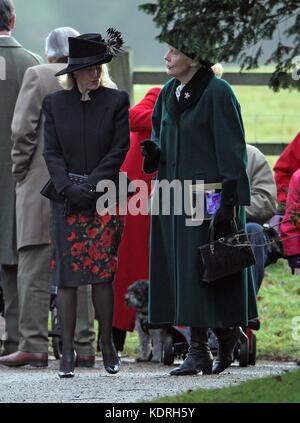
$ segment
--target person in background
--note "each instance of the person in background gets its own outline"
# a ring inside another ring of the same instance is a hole
[[[295,274],[295,270],[300,268],[300,168],[295,171],[290,180],[286,201],[285,213],[280,227],[283,245],[284,253],[293,274]],[[297,360],[297,365],[300,365],[300,355]]]
[[[128,213],[125,217],[124,231],[120,245],[118,259],[118,269],[116,275],[114,286],[115,294],[115,306],[113,322],[113,330],[114,342],[117,349],[122,352],[125,340],[126,331],[133,331],[135,322],[135,312],[126,305],[124,298],[129,285],[139,279],[149,279],[149,249],[150,227],[150,219],[149,215],[138,215],[134,216]],[[150,137],[152,128],[152,114],[154,106],[160,92],[160,88],[151,88],[140,102],[130,109],[129,113],[130,125],[130,148],[121,169],[123,172],[127,172],[127,176],[132,181],[137,179],[147,182],[149,196],[151,189],[151,181],[154,175],[145,174],[142,169],[142,165],[143,157],[140,150],[140,142],[145,139]]]
[[[278,212],[283,222],[280,226],[281,234],[282,238],[291,238],[283,241],[284,253],[293,274],[300,266],[300,236],[299,218],[300,208],[300,195],[299,191],[300,181],[300,131],[280,155],[274,166],[274,171],[278,194],[278,204],[279,202]],[[296,363],[300,366],[300,355]]]
[[[49,239],[50,213],[49,200],[41,195],[40,191],[50,177],[42,154],[44,146],[43,132],[42,103],[45,96],[61,89],[54,75],[66,65],[68,54],[68,37],[79,35],[78,31],[67,27],[63,27],[52,30],[46,39],[45,54],[49,64],[41,65],[27,69],[16,105],[12,126],[13,149],[12,150],[13,174],[17,180],[16,195],[17,244],[19,256],[18,275],[19,319],[19,344],[17,352],[0,358],[0,364],[11,366],[19,366],[29,364],[33,366],[46,366],[48,362],[48,319],[51,289],[50,284],[51,279]],[[93,320],[93,310],[90,287],[80,287],[78,294],[78,311],[75,340],[75,348],[77,352],[77,365],[89,367],[94,366],[95,358]]]
[[[254,267],[254,272],[256,291],[257,294],[264,278],[264,270],[268,262],[271,251],[270,239],[263,227],[264,224],[267,224],[276,212],[276,197],[277,193],[275,181],[270,167],[265,156],[254,146],[247,144],[247,152],[248,158],[247,171],[250,183],[251,197],[251,204],[246,207],[246,219],[247,223],[246,227],[250,242],[252,246],[256,261]]]
[[[289,186],[290,181],[294,172],[300,168],[300,131],[295,137],[288,145],[281,154],[275,164],[273,169],[274,171],[274,175],[277,187],[278,213],[282,215],[284,214],[285,207]]]
[[[12,35],[16,22],[16,13],[12,0],[0,0],[0,82],[1,86],[0,101],[0,235],[0,265],[2,265],[2,277],[5,302],[5,320],[6,334],[2,354],[6,355],[17,351],[19,339],[18,334],[18,327],[19,315],[17,282],[18,262],[18,257],[16,241],[15,198],[15,182],[11,172],[11,126],[14,109],[24,74],[27,68],[41,64],[42,60],[39,56],[23,48]]]
[[[279,214],[284,215],[282,220],[284,221],[280,226],[281,228],[281,233],[287,235],[289,234],[294,236],[297,232],[299,228],[297,217],[300,212],[299,195],[299,185],[300,153],[300,131],[296,136],[280,155],[274,166],[274,172],[278,195],[279,210]],[[288,240],[283,243],[285,256],[288,258],[289,265],[293,269],[298,267],[298,252],[299,238],[297,237],[294,239]],[[291,221],[285,222],[285,219],[292,219]]]
[[[280,227],[283,245],[284,254],[293,273],[295,270],[300,268],[300,166],[299,169],[295,171],[290,180],[286,201],[285,213]]]

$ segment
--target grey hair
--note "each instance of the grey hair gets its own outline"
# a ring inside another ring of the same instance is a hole
[[[7,30],[5,31],[10,31],[11,29],[10,25],[12,16],[15,16],[15,8],[13,2],[10,0],[0,0],[0,31]]]
[[[72,28],[68,27],[61,27],[57,28],[50,32],[46,39],[45,44],[45,54],[48,59],[58,59],[64,57],[69,57],[69,52],[68,37],[76,37],[80,35],[79,32]]]

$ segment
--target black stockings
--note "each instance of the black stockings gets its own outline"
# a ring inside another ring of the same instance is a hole
[[[76,322],[77,296],[77,288],[58,288],[57,300],[58,314],[60,322],[61,329],[62,345],[62,357],[60,361],[60,371],[68,372],[72,368],[74,359],[74,348],[73,344]]]
[[[97,320],[99,321],[101,337],[101,349],[105,366],[112,366],[118,363],[118,356],[113,342],[112,333],[112,324],[114,305],[114,295],[113,288],[111,283],[104,283],[92,286],[92,298]],[[62,344],[62,357],[60,361],[60,371],[69,371],[72,366],[74,359],[74,348],[73,344],[76,322],[77,298],[77,288],[58,288],[57,303],[61,328]]]
[[[118,356],[116,350],[114,346],[112,335],[112,325],[114,306],[114,294],[112,284],[110,282],[92,286],[92,298],[96,316],[100,326],[101,342],[101,349],[103,357],[104,365],[107,366],[115,365],[118,361]]]

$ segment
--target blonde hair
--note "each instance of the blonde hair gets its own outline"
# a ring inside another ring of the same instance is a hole
[[[102,69],[100,81],[100,86],[102,86],[107,88],[118,89],[117,85],[113,82],[109,74],[108,66],[106,64],[102,64]],[[69,90],[68,91],[73,89],[75,85],[75,80],[72,74],[66,74],[58,77],[58,81],[60,86],[65,90]]]
[[[216,77],[217,77],[221,78],[223,74],[223,66],[219,63],[215,63],[217,64],[214,64],[211,68],[213,71]]]

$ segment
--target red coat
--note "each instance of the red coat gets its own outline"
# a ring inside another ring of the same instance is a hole
[[[289,183],[294,172],[300,168],[300,131],[292,142],[288,145],[278,159],[274,167],[276,186],[277,184],[277,196],[278,202],[286,202],[287,193],[288,191]]]
[[[285,214],[283,220],[289,219],[292,216],[298,215],[299,219],[297,223],[288,222],[280,224],[281,236],[283,238],[298,236],[285,241],[283,241],[283,245],[284,251],[285,256],[300,255],[300,162],[299,164],[299,168],[293,175],[290,181],[289,188],[286,200],[286,209]],[[300,142],[299,147],[300,149]]]
[[[135,317],[135,312],[127,307],[124,300],[125,294],[129,285],[139,279],[149,279],[149,249],[150,227],[150,217],[140,215],[136,216],[132,216],[128,214],[125,218],[125,225],[123,234],[119,249],[118,262],[118,270],[115,279],[114,287],[115,291],[115,302],[113,323],[113,327],[124,330],[131,331],[134,329]],[[144,98],[135,106],[130,111],[130,127],[131,131],[130,142],[130,148],[122,167],[121,170],[127,172],[129,180],[141,179],[147,182],[150,195],[151,180],[154,175],[143,174],[142,167],[143,158],[141,152],[140,142],[151,137],[152,125],[152,113],[155,103],[160,91],[157,87],[149,90]]]

